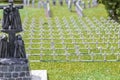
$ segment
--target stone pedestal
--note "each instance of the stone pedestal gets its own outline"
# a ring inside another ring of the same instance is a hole
[[[24,61],[19,62],[21,61],[19,61],[20,59],[18,61],[17,63],[15,62],[17,59],[15,61],[10,59],[9,60],[7,59],[8,60],[3,60],[1,61],[5,63],[3,65],[0,60],[0,80],[31,80],[31,77],[29,71],[29,64],[27,63],[23,63]],[[7,62],[5,61],[9,61],[9,63]]]

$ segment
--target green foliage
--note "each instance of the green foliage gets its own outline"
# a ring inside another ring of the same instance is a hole
[[[99,2],[102,2],[105,6],[107,10],[107,12],[108,12],[110,17],[113,19],[118,21],[118,20],[120,16],[120,1],[118,0],[99,0]]]
[[[41,69],[42,70],[47,70],[48,72],[48,80],[120,80],[120,65],[118,61],[118,63],[116,62],[117,63],[113,62],[94,62],[90,63],[84,62],[74,62],[76,63],[68,62],[59,63],[55,62],[57,63],[53,62],[43,62],[39,63],[31,63],[31,68],[35,70]]]
[[[22,3],[24,1],[22,0],[12,0],[16,3]],[[8,3],[8,0],[0,0],[0,3],[4,3],[2,2]]]

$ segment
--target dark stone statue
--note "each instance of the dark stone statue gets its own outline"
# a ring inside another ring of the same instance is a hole
[[[22,39],[21,35],[17,35],[16,37],[16,33],[21,32],[22,30],[21,17],[20,19],[19,9],[22,9],[23,7],[23,5],[15,5],[13,4],[13,0],[9,0],[9,5],[7,6],[0,6],[0,9],[3,9],[3,16],[2,29],[1,31],[8,34],[8,39],[7,36],[4,36],[0,38],[0,58],[26,58],[26,54],[24,45],[24,41]]]
[[[32,80],[31,77],[29,70],[29,66],[28,62],[29,64],[27,57],[26,59],[26,54],[24,45],[24,41],[22,39],[21,35],[18,35],[17,33],[22,31],[21,19],[20,18],[19,9],[20,9],[24,6],[20,5],[13,5],[14,0],[9,0],[9,5],[0,6],[0,9],[3,9],[3,18],[2,22],[3,20],[2,28],[1,32],[3,32],[7,34],[8,35],[2,35],[4,36],[0,37],[0,80]]]
[[[18,31],[22,31],[22,28],[21,21],[19,13],[18,8],[14,7],[12,9],[8,7],[7,6],[4,10],[3,15],[3,21],[2,28],[5,29],[14,29]],[[10,6],[11,6],[11,5],[10,4]]]
[[[8,47],[7,37],[8,36],[4,35],[0,38],[0,58],[8,57],[9,56],[7,51],[8,51],[7,45]]]
[[[17,31],[18,32],[22,31],[22,26],[20,17],[19,10],[18,11],[19,7],[17,7],[13,6],[13,3],[10,3],[8,6],[3,8],[3,19],[2,28],[6,30],[10,30],[13,29]]]
[[[24,41],[22,39],[21,35],[17,35],[16,38],[15,42],[15,46],[14,57],[18,58],[22,58],[20,57],[25,58],[26,58],[26,54],[24,45]]]

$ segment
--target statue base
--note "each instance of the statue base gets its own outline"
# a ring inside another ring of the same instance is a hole
[[[18,33],[24,31],[21,29],[22,30],[10,29],[12,30],[6,29],[2,29],[1,32],[8,33]]]
[[[26,59],[16,59],[18,58],[14,59],[10,58],[12,59],[0,59],[0,80],[31,80],[31,76],[29,70],[29,66],[28,62],[25,61],[28,59],[24,60]]]

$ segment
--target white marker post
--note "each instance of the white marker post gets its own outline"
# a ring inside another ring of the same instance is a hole
[[[68,7],[69,11],[72,11],[72,1],[70,0],[68,2]]]
[[[79,4],[79,2],[77,2],[76,5],[76,12],[77,12],[79,16],[83,17],[83,10]]]
[[[47,3],[47,17],[50,17],[51,16],[50,11],[50,5],[51,4]]]

